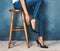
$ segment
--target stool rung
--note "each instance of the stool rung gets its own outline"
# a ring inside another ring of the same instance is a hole
[[[23,30],[25,29],[14,29],[11,31],[16,31]]]
[[[22,26],[18,26],[20,27],[13,27],[13,31],[24,30],[24,27]]]
[[[13,29],[24,29],[24,27],[22,26],[18,27],[13,27]]]

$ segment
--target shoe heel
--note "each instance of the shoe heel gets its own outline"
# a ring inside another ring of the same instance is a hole
[[[38,41],[38,39],[35,41],[37,42],[37,46],[41,46],[40,45]]]
[[[41,45],[37,44],[38,47]]]

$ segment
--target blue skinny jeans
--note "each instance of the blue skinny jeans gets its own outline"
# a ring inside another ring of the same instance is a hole
[[[39,22],[39,36],[43,36],[44,32],[44,16],[43,15],[39,13],[39,11],[43,2],[43,0],[25,0],[25,3],[29,13],[32,19],[40,18],[38,19],[40,19]],[[15,9],[23,9],[21,4],[20,1],[18,1],[13,4],[13,5]],[[33,9],[33,7],[34,7],[34,8]]]

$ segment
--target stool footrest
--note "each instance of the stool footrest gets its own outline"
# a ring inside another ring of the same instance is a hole
[[[24,27],[22,26],[18,27],[13,27],[13,29],[24,29]]]
[[[25,29],[14,29],[11,31],[16,31],[23,30]]]
[[[24,30],[24,27],[22,26],[18,27],[13,27],[13,31]]]

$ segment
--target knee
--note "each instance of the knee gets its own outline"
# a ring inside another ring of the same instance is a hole
[[[15,10],[16,9],[22,9],[21,3],[18,1],[13,4]]]

